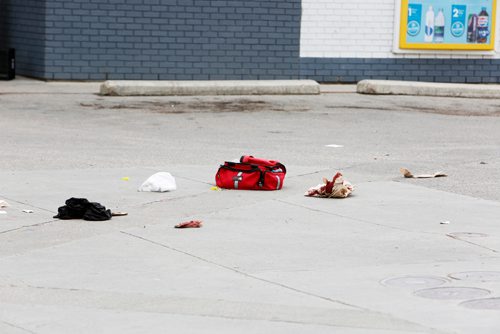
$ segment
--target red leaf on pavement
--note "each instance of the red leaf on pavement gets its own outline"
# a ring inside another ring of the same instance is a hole
[[[175,228],[198,228],[202,227],[202,221],[196,220],[192,220],[190,221],[184,222],[176,225]]]

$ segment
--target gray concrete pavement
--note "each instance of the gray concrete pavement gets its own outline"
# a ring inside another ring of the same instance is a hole
[[[0,333],[163,333],[168,330],[183,333],[433,333],[496,333],[499,327],[500,267],[499,257],[500,233],[500,130],[498,100],[487,100],[400,96],[367,96],[353,93],[353,86],[323,86],[320,96],[190,97],[98,97],[98,83],[48,83],[20,80],[0,83],[0,142],[2,146],[0,165],[0,197],[11,204],[0,217]],[[284,189],[278,192],[210,191],[218,164],[247,153],[281,160],[289,167]],[[52,218],[58,207],[70,196],[85,196],[114,210],[128,211],[130,215],[105,222],[61,221]],[[357,187],[352,197],[342,200],[305,198],[302,192],[339,170]],[[136,188],[155,171],[169,171],[177,178],[178,190],[170,193],[137,193]],[[416,173],[446,171],[450,177],[434,179],[402,179],[398,168],[406,167]],[[172,226],[187,219],[202,219],[206,225],[202,229],[178,230]],[[479,299],[479,309],[472,309],[463,302]],[[21,212],[32,208],[33,214]]]

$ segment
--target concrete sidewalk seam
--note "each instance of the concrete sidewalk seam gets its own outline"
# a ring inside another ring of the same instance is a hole
[[[470,244],[474,246],[482,248],[490,251],[495,253],[499,253],[499,251],[495,250],[495,249],[484,246],[467,240],[464,240],[456,236],[450,235],[451,234],[446,234],[446,236],[457,241],[458,241]]]
[[[26,225],[12,229],[3,231],[0,231],[0,235],[9,233],[27,228],[36,227],[42,226],[48,224],[58,221],[59,221],[59,219],[56,219],[48,221],[30,225]]]
[[[298,289],[276,282],[255,276],[236,269],[230,267],[201,257],[159,242],[142,237],[125,231],[121,231],[119,232],[131,237],[139,239],[162,247],[176,252],[219,267],[233,272],[244,276],[249,278],[257,280],[283,288],[302,294],[306,295],[310,297],[318,298],[330,302],[340,304],[346,306],[352,307],[357,309],[362,310],[373,312],[371,310],[358,306],[347,303],[322,296]]]
[[[38,333],[29,330],[18,325],[14,324],[11,323],[4,320],[0,320],[1,323],[5,324],[10,327],[18,329],[31,334],[36,334]]]
[[[439,235],[431,232],[413,231],[409,230],[391,226],[375,223],[365,220],[361,219],[338,214],[309,207],[286,201],[286,200],[277,199],[275,200],[288,205],[310,210],[308,211],[318,212],[324,214],[338,217],[346,219],[355,221],[366,224],[373,225],[390,229],[412,233],[419,233]],[[345,199],[324,199],[334,201],[340,200],[347,200]],[[319,199],[314,199],[317,200]]]

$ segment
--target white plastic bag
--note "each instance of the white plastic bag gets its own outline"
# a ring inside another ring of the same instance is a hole
[[[171,174],[167,172],[160,172],[151,176],[139,187],[138,191],[145,192],[163,192],[172,191],[177,189],[176,184],[175,178]]]

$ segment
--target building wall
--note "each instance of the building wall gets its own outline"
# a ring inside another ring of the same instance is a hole
[[[16,48],[16,73],[20,75],[32,76],[41,78],[45,77],[45,71],[44,67],[45,61],[45,52],[44,48],[45,32],[45,0],[0,0],[2,9],[0,16],[0,20],[4,24],[0,24],[0,28],[5,27],[0,34],[0,40],[2,47],[12,48]]]
[[[349,2],[334,0],[115,0],[0,0],[0,5],[9,9],[0,13],[9,28],[0,32],[0,43],[15,47],[17,51],[18,74],[56,80],[151,79],[170,80],[245,79],[313,79],[318,81],[352,83],[364,79],[388,79],[451,82],[500,82],[500,57],[498,53],[430,52],[398,53],[394,49],[394,29],[398,22],[395,0],[351,0]]]
[[[299,73],[299,47],[301,4],[300,0],[260,0],[242,1],[208,0],[108,0],[95,1],[81,0],[47,0],[46,25],[46,63],[47,79],[173,79],[177,80],[206,79],[264,79],[297,78]]]
[[[300,73],[301,77],[323,82],[354,83],[364,79],[398,80],[457,83],[500,83],[500,59],[463,59],[401,58],[301,58],[301,68]]]
[[[392,46],[394,23],[394,0],[354,0],[346,1],[324,0],[303,0],[303,7],[301,41],[301,57],[358,58],[379,58],[392,57]]]
[[[395,41],[395,28],[399,31],[399,8],[397,8],[395,0],[352,0],[348,2],[343,2],[332,0],[303,0],[303,11],[301,29],[301,57],[338,58],[413,58],[448,59],[500,59],[500,54],[496,52],[430,51],[417,51],[395,52],[398,48]]]
[[[301,29],[301,77],[313,79],[324,82],[356,82],[363,79],[382,79],[451,82],[489,83],[500,82],[500,55],[495,52],[419,51],[401,52],[395,44],[395,29],[399,24],[398,17],[397,0],[351,0],[347,2],[332,0],[302,0],[303,11]]]

